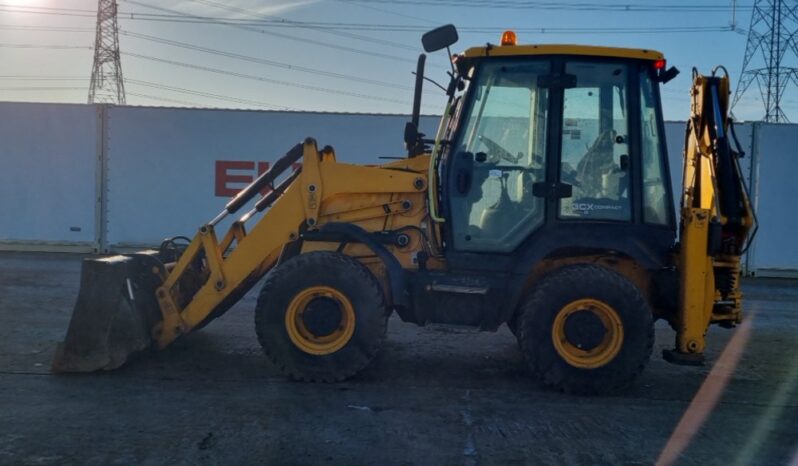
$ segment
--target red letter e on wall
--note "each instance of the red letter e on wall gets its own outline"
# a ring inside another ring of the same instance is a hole
[[[215,163],[215,196],[220,197],[230,197],[235,195],[246,185],[253,181],[253,177],[249,174],[232,174],[228,172],[231,170],[247,170],[251,173],[255,167],[255,163],[250,161],[225,161],[217,160]],[[230,184],[237,184],[240,186],[230,186]]]

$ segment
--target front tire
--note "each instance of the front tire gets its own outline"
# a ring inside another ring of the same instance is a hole
[[[267,276],[258,299],[255,315],[255,325],[259,341],[267,357],[284,373],[295,380],[319,382],[335,382],[347,379],[366,367],[376,355],[385,338],[388,315],[381,286],[372,273],[358,261],[342,254],[325,251],[318,251],[295,256],[271,271]]]
[[[521,306],[518,322],[517,335],[522,352],[535,378],[549,387],[575,394],[600,394],[613,392],[628,386],[643,369],[649,360],[654,341],[654,331],[652,313],[640,290],[624,276],[605,267],[594,265],[570,265],[557,270],[541,280]]]

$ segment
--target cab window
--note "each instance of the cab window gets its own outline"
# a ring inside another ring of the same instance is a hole
[[[659,123],[654,88],[656,84],[652,81],[649,70],[643,70],[640,78],[641,90],[641,131],[643,187],[643,218],[646,223],[665,225],[670,224],[670,218],[668,210],[668,192],[666,188],[666,181]]]
[[[560,200],[559,218],[570,219],[631,220],[631,213],[629,191],[629,131],[627,101],[628,66],[623,64],[570,61],[566,65],[566,73],[576,77],[576,86],[564,90],[563,127],[561,138],[560,181],[572,185],[572,197]]]

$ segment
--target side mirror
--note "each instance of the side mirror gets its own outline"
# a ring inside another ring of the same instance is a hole
[[[422,42],[425,52],[434,52],[442,49],[447,48],[457,42],[459,38],[457,31],[454,25],[448,24],[429,31],[422,36]]]
[[[661,71],[658,76],[658,81],[663,84],[668,82],[677,76],[681,72],[675,67],[671,67],[665,71]]]

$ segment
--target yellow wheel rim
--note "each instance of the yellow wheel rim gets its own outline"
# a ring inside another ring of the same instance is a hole
[[[569,365],[580,368],[593,369],[601,367],[613,360],[617,355],[622,347],[624,336],[622,323],[620,317],[614,309],[604,302],[592,299],[581,299],[570,303],[562,308],[555,318],[552,330],[552,338],[555,349],[558,353]],[[566,331],[566,323],[569,317],[579,312],[588,312],[598,317],[604,328],[604,334],[601,340],[596,346],[589,349],[584,349],[569,341]]]
[[[325,355],[333,353],[339,350],[348,343],[354,333],[355,325],[355,314],[352,304],[346,296],[334,288],[323,286],[308,287],[296,295],[289,305],[285,317],[285,325],[288,336],[295,346],[304,352],[315,355]],[[321,335],[315,335],[308,327],[304,316],[309,306],[314,300],[326,298],[333,301],[337,304],[340,315],[340,322],[332,332]]]

